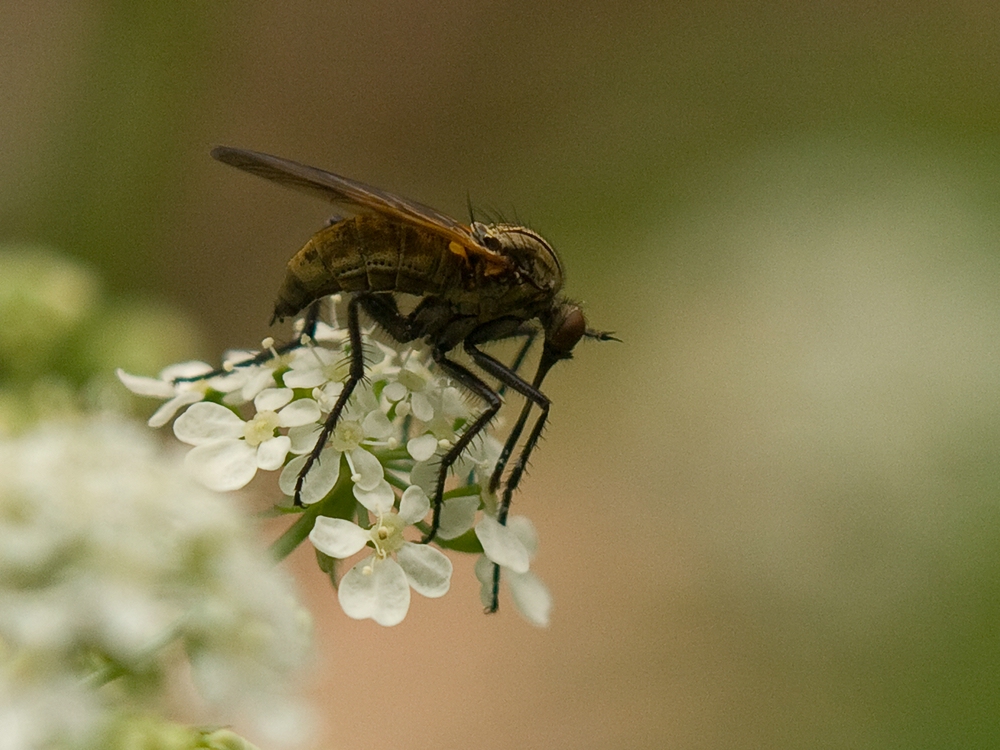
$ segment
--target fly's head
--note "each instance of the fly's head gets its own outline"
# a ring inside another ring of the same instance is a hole
[[[473,236],[487,249],[509,260],[517,271],[521,281],[528,284],[547,294],[555,295],[564,283],[562,269],[554,250],[548,242],[537,233],[525,227],[511,224],[483,224],[476,221],[472,226]]]
[[[573,350],[579,341],[585,337],[601,341],[620,341],[610,332],[600,331],[589,328],[583,312],[579,305],[564,299],[556,299],[549,310],[539,318],[544,328],[545,338],[536,386],[540,384],[541,379],[552,365],[559,360],[571,358]]]

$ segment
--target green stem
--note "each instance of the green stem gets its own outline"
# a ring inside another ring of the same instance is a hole
[[[323,503],[317,503],[306,508],[289,528],[276,540],[270,545],[270,550],[276,561],[281,561],[291,553],[308,535],[314,526],[316,517],[320,514],[320,510]]]

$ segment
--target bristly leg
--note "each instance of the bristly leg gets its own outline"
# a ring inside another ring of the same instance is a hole
[[[355,295],[350,302],[348,326],[352,344],[351,375],[334,408],[328,417],[318,443],[303,466],[298,478],[296,498],[307,473],[318,456],[322,446],[335,427],[349,395],[348,386],[353,390],[357,383],[356,372],[364,373],[363,359],[354,355],[355,350],[360,352],[360,343],[355,344],[355,336],[360,340],[360,330],[357,312],[359,305],[392,339],[401,344],[407,343],[418,337],[420,327],[416,320],[421,311],[419,307],[407,315],[400,314],[394,297],[386,294],[371,293]],[[433,540],[439,528],[445,483],[450,469],[477,434],[484,430],[501,406],[501,400],[497,393],[468,369],[448,358],[445,350],[436,347],[432,352],[433,359],[445,372],[486,402],[487,408],[467,429],[443,457],[439,468],[437,485],[432,499],[433,511],[431,525],[421,542],[427,543]],[[473,348],[478,364],[489,372],[496,367],[506,371],[504,366]],[[504,380],[519,391],[530,387],[523,381],[513,375]],[[485,367],[479,358],[489,360]],[[467,344],[467,350],[473,345]]]
[[[318,459],[329,437],[333,432],[349,398],[359,382],[365,378],[365,368],[362,335],[360,324],[359,307],[364,304],[366,297],[358,295],[352,298],[348,304],[348,333],[351,349],[349,376],[333,408],[324,423],[316,442],[301,469],[296,480],[293,498],[293,504],[298,507],[302,507],[301,496],[302,488],[307,474]],[[313,319],[311,324],[314,332],[316,320]]]
[[[487,407],[463,433],[455,443],[442,458],[438,472],[438,479],[433,502],[433,511],[431,525],[421,542],[426,544],[434,539],[438,531],[443,503],[444,486],[447,480],[448,472],[477,434],[484,430],[500,409],[502,402],[498,394],[479,378],[463,366],[447,358],[442,350],[434,349],[433,354],[434,361],[452,377],[486,402]]]
[[[441,459],[434,495],[431,499],[433,512],[430,526],[421,541],[426,544],[434,539],[439,529],[445,484],[450,470],[477,435],[484,431],[501,407],[502,401],[499,395],[474,373],[447,356],[447,350],[436,348],[432,350],[432,358],[445,372],[486,403],[486,409],[465,429],[460,437]],[[526,330],[517,324],[512,330],[509,319],[483,324],[468,335],[464,342],[465,350],[479,367],[502,384],[520,393],[530,400],[540,404],[548,400],[507,366],[477,348],[475,344],[519,334],[528,334],[530,344],[535,335],[533,330]],[[394,298],[386,294],[363,294],[355,297],[363,309],[391,338],[402,344],[417,338],[422,331],[417,320],[422,313],[419,307],[407,315],[400,314]],[[303,476],[310,463],[306,463],[300,475]]]
[[[536,404],[541,411],[521,451],[504,488],[502,497],[497,510],[497,521],[505,526],[513,494],[522,479],[529,458],[543,431],[547,418],[551,402],[540,390],[541,384],[555,362],[567,358],[566,354],[557,351],[546,345],[543,351],[531,388],[538,398],[529,398],[524,405],[518,419],[507,438],[490,480],[490,491],[495,492],[500,485],[503,472],[526,424],[532,405]],[[499,606],[500,566],[494,563],[492,599],[490,604],[486,609],[487,614],[496,612]]]
[[[265,348],[254,356],[231,364],[229,368],[225,367],[215,369],[199,375],[174,378],[174,382],[195,382],[229,374],[232,369],[262,364],[270,361],[302,346],[304,339],[313,339],[319,318],[322,300],[316,300],[309,305],[304,315],[302,332],[292,340],[277,347]]]

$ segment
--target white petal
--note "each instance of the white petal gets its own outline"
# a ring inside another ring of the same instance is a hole
[[[552,602],[551,594],[543,582],[530,571],[526,573],[507,572],[507,580],[514,603],[521,614],[531,623],[540,627],[545,627],[549,625]]]
[[[358,484],[354,484],[353,493],[356,499],[366,508],[375,513],[380,513],[384,514],[390,512],[394,504],[395,498],[394,492],[388,482],[383,479],[379,481],[375,488],[371,490],[364,490]]]
[[[432,433],[428,433],[411,439],[407,442],[407,452],[417,461],[426,461],[436,452],[438,445],[437,439]]]
[[[243,404],[246,400],[239,394],[233,394],[242,388],[246,381],[246,374],[243,370],[236,369],[231,372],[211,378],[206,382],[210,387],[220,392],[227,394],[227,398],[223,399],[227,403],[234,402],[238,404]]]
[[[353,405],[352,409],[359,420],[361,414],[365,414],[379,408],[378,400],[375,396],[370,384],[365,384],[356,389],[353,395]]]
[[[355,619],[371,618],[383,626],[393,626],[402,621],[407,613],[410,599],[410,588],[406,575],[401,567],[392,559],[380,560],[373,556],[356,565],[342,578],[338,587],[338,598],[345,614]],[[367,574],[363,571],[367,568],[371,571]]]
[[[306,455],[300,455],[290,461],[286,464],[279,477],[278,485],[282,493],[288,496],[293,494],[298,475],[307,459]]]
[[[254,397],[254,405],[257,411],[276,411],[280,409],[291,402],[294,394],[291,388],[268,388],[263,390]]]
[[[369,413],[362,422],[362,429],[366,437],[381,440],[386,438],[394,433],[395,429],[385,413],[380,410],[376,410]]]
[[[300,500],[305,505],[310,505],[323,499],[333,488],[338,480],[341,463],[341,454],[333,450],[324,450],[310,468],[304,480]],[[298,476],[308,457],[304,455],[291,460],[284,468],[279,478],[279,487],[283,493],[289,496],[293,495]]]
[[[384,479],[384,470],[378,459],[370,452],[360,447],[351,451],[350,455],[356,475],[355,484],[363,490],[374,490]]]
[[[409,479],[410,484],[419,486],[425,490],[428,494],[436,490],[437,479],[440,468],[439,460],[419,462],[410,470]]]
[[[223,362],[225,366],[236,365],[246,362],[261,353],[256,350],[247,350],[231,349],[225,351],[223,357]],[[247,369],[240,369],[235,371],[246,373]]]
[[[128,390],[138,395],[160,398],[170,398],[175,394],[176,388],[173,384],[159,379],[132,375],[119,368],[115,371],[119,379]]]
[[[257,448],[256,461],[259,468],[268,471],[273,471],[281,468],[288,453],[290,446],[290,439],[286,436],[282,435],[263,441]]]
[[[212,372],[214,368],[206,362],[200,361],[187,361],[180,363],[172,364],[163,369],[159,375],[160,379],[170,382],[180,378],[190,378],[202,376]]]
[[[465,418],[469,417],[471,413],[464,395],[462,391],[454,387],[447,387],[441,393],[441,408],[444,414],[453,418]]]
[[[313,530],[309,533],[309,538],[314,547],[328,556],[339,559],[345,559],[355,554],[365,547],[370,538],[369,532],[353,523],[343,519],[317,516]]]
[[[410,485],[402,494],[399,511],[399,517],[408,525],[416,523],[425,517],[430,509],[430,502],[424,490],[416,485]]]
[[[440,524],[437,536],[444,540],[456,538],[472,528],[480,503],[480,496],[463,496],[444,501],[441,513]]]
[[[266,367],[257,367],[248,371],[247,379],[242,388],[241,395],[244,400],[248,401],[254,398],[263,390],[274,384],[273,371]]]
[[[530,557],[526,548],[514,532],[506,526],[502,526],[496,519],[490,516],[486,516],[475,527],[477,536],[483,546],[486,556],[492,561],[515,572],[523,573],[528,571],[530,563]]]
[[[200,402],[192,405],[174,422],[174,432],[177,438],[183,442],[194,445],[226,439],[234,439],[243,436],[244,421],[224,406],[210,402]]]
[[[279,411],[280,424],[284,427],[297,427],[316,423],[320,418],[320,410],[316,401],[310,398],[304,398],[291,403]]]
[[[411,403],[412,413],[415,418],[424,422],[430,422],[434,416],[434,411],[430,401],[423,393],[416,393],[412,395],[410,403]]]
[[[507,527],[517,536],[528,552],[530,558],[534,558],[537,552],[539,540],[537,532],[532,522],[525,516],[512,516],[507,519]]]
[[[424,596],[431,598],[443,596],[449,589],[453,567],[449,558],[436,548],[425,545],[406,542],[397,554],[397,559],[413,589]]]
[[[393,403],[401,400],[408,394],[407,388],[397,381],[393,381],[386,385],[382,392],[383,396]]]
[[[317,366],[308,366],[309,362],[306,367],[294,367],[285,373],[282,378],[285,385],[291,388],[314,388],[324,383],[327,379],[323,369]],[[310,364],[316,365],[320,364],[314,361]]]
[[[289,428],[288,435],[291,440],[291,445],[290,452],[297,454],[307,453],[311,452],[316,443],[321,430],[320,426],[313,424]]]
[[[189,451],[185,457],[185,464],[198,480],[208,488],[218,491],[229,491],[243,488],[255,475],[257,470],[256,451],[241,440],[222,440],[196,446]]]
[[[155,428],[163,426],[169,422],[179,410],[190,404],[199,402],[205,398],[203,394],[197,391],[189,390],[180,392],[175,396],[162,404],[149,419],[147,424],[151,427]]]

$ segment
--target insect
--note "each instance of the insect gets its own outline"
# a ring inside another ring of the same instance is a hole
[[[461,223],[428,207],[329,172],[270,155],[228,147],[216,147],[211,155],[225,164],[338,204],[353,214],[320,230],[289,260],[271,323],[296,315],[327,294],[348,293],[347,324],[352,356],[348,378],[294,486],[297,505],[305,478],[332,433],[354,389],[365,377],[360,322],[362,310],[399,344],[422,339],[430,346],[432,358],[449,376],[482,399],[486,406],[442,458],[433,499],[433,518],[422,542],[431,542],[439,527],[444,489],[449,469],[501,408],[501,395],[478,375],[448,355],[459,344],[483,373],[527,399],[490,477],[489,491],[496,493],[534,405],[540,410],[511,470],[498,505],[498,521],[505,524],[511,500],[544,427],[551,402],[539,388],[554,363],[571,357],[575,345],[584,337],[600,340],[615,339],[610,333],[589,329],[580,306],[562,297],[563,269],[551,245],[529,228],[512,224]],[[543,350],[532,382],[479,347],[488,342],[524,336],[523,354],[539,334],[543,336]],[[421,298],[412,312],[401,313],[396,296],[400,292]],[[487,611],[496,611],[500,568],[494,566],[493,604]]]

